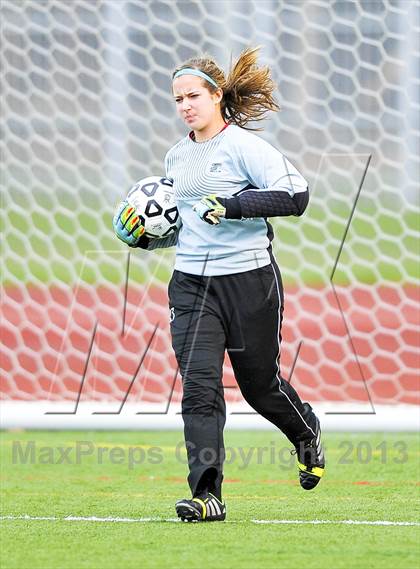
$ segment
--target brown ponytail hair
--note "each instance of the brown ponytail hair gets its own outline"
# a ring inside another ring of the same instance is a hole
[[[232,66],[227,77],[213,59],[207,55],[200,58],[193,58],[185,62],[174,71],[172,78],[180,70],[186,68],[192,68],[200,70],[214,80],[223,91],[223,97],[221,103],[221,113],[224,120],[250,130],[262,130],[258,128],[251,128],[246,126],[249,121],[262,121],[268,111],[277,111],[281,109],[273,97],[273,92],[276,86],[270,76],[270,70],[268,66],[258,67],[257,62],[259,47],[244,49]],[[202,78],[203,85],[213,94],[217,88]]]

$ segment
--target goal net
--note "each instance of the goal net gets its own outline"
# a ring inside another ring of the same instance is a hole
[[[150,1],[146,0],[1,0],[1,188],[2,259],[1,346],[3,426],[169,426],[171,417],[178,425],[181,384],[170,342],[167,286],[174,260],[174,250],[146,252],[126,249],[114,236],[111,223],[114,207],[135,181],[145,176],[163,174],[163,159],[167,149],[186,133],[176,114],[171,94],[171,72],[177,64],[198,53],[211,53],[224,68],[247,46],[262,45],[260,61],[271,66],[282,111],[266,120],[261,135],[285,154],[310,181],[311,202],[303,218],[273,218],[275,234],[273,248],[283,275],[286,299],[281,360],[282,373],[300,393],[328,416],[327,423],[339,428],[354,425],[407,427],[407,418],[418,412],[419,394],[418,192],[419,178],[419,5],[417,1],[378,0],[362,2],[319,0]],[[232,420],[252,424],[252,410],[245,406],[226,358],[224,384]],[[377,423],[382,409],[399,411],[398,421]]]

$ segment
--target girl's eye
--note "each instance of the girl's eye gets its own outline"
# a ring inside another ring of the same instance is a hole
[[[199,96],[198,92],[197,94],[192,94],[188,97],[192,98],[195,98]],[[176,97],[175,102],[178,103],[182,102],[182,98],[177,98]]]

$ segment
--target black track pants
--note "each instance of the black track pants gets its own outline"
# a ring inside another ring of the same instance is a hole
[[[246,401],[261,415],[278,427],[294,445],[315,435],[312,430],[315,419],[313,412],[305,407],[293,387],[281,377],[279,372],[280,334],[283,309],[283,293],[281,279],[277,265],[273,262],[268,266],[245,272],[226,276],[206,277],[191,275],[175,271],[169,285],[169,298],[172,318],[171,325],[172,342],[183,381],[182,409],[185,439],[190,471],[188,480],[193,496],[207,488],[220,496],[224,455],[223,429],[225,424],[226,414],[222,383],[222,368],[225,352],[227,348],[238,385]]]

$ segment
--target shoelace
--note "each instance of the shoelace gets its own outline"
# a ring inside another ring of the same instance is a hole
[[[303,449],[303,451],[304,458],[307,450],[310,450],[310,458],[313,458],[313,455],[312,450],[315,450],[315,459],[314,461],[310,460],[307,464],[307,461],[302,461],[306,466],[310,468],[318,465],[318,457],[316,454],[316,450],[315,439],[312,439],[312,440],[304,445],[302,451]],[[297,448],[295,448],[290,450],[290,454],[293,456],[297,455],[300,461],[300,457],[299,457]]]

